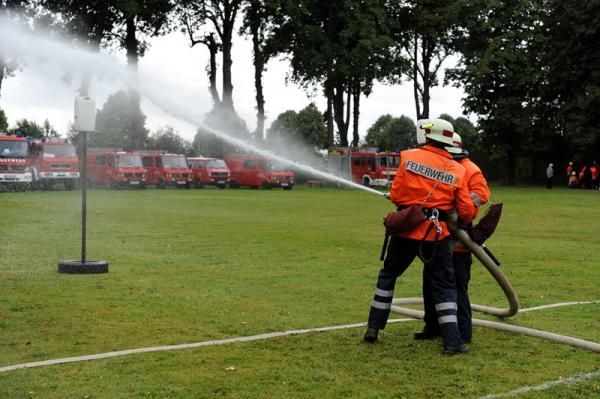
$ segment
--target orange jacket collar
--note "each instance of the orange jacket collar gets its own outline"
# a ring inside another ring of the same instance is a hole
[[[447,151],[428,144],[427,144],[420,148],[439,154],[447,158],[452,158],[451,154]]]

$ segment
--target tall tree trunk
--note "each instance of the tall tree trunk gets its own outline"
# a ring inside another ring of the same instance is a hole
[[[140,96],[137,90],[131,89],[129,91],[129,98],[131,110],[129,124],[129,129],[130,149],[142,149],[142,132],[139,132],[137,128],[139,123],[134,116],[141,115]],[[125,44],[127,56],[127,61],[129,69],[134,72],[137,72],[139,59],[139,54],[138,50],[139,44],[136,35],[136,30],[135,15],[126,17],[126,31]]]
[[[216,42],[212,33],[207,38],[207,46],[210,53],[209,70],[208,74],[210,83],[209,90],[215,106],[221,103],[221,101],[217,87],[217,64],[216,60],[217,54],[219,50],[219,46]]]
[[[254,56],[255,81],[257,112],[257,124],[255,132],[255,140],[264,140],[265,111],[264,107],[265,103],[263,92],[262,75],[263,74],[265,61],[261,47],[261,39],[260,18],[258,11],[256,2],[253,2],[251,9],[252,14],[251,18],[250,27],[252,36]]]
[[[0,97],[1,99],[2,89],[2,85],[5,75],[5,66],[2,60],[0,58]]]
[[[353,122],[353,147],[358,147],[360,138],[359,135],[359,126],[360,106],[361,84],[360,80],[356,79],[354,86],[354,109],[353,113],[354,117]]]
[[[229,2],[226,1],[222,43],[223,49],[223,63],[222,70],[223,80],[222,103],[225,109],[232,110],[234,109],[233,104],[232,91],[233,93],[232,76],[231,70],[232,66],[232,58],[231,54],[232,48],[232,36],[234,21],[230,21],[231,15],[231,11],[228,6]]]
[[[335,91],[333,101],[333,105],[334,117],[338,130],[340,141],[340,146],[344,147],[348,147],[347,130],[347,124],[345,123],[344,112],[345,109],[344,104],[344,92],[345,86],[344,82],[337,82],[335,86]]]
[[[422,38],[421,45],[422,43],[422,69],[423,77],[422,112],[422,118],[425,119],[429,118],[430,89],[432,85],[432,78],[435,78],[435,76],[432,77],[430,69],[432,58],[432,54],[430,50],[429,44],[426,38]]]
[[[423,119],[421,114],[419,93],[418,68],[418,36],[419,35],[415,34],[413,50],[413,63],[412,68],[413,92],[416,110],[416,116],[417,120]]]
[[[327,101],[326,121],[327,129],[327,136],[325,142],[325,147],[328,148],[334,146],[334,132],[333,109],[333,89],[330,78],[325,81],[325,93]]]

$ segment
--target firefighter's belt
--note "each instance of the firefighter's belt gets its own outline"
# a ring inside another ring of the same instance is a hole
[[[447,222],[448,220],[448,215],[446,211],[443,211],[438,209],[438,220],[440,221]],[[435,208],[429,208],[421,207],[421,209],[423,213],[427,219],[431,217]],[[411,206],[407,206],[401,205],[397,207],[397,211],[400,211],[408,208]]]

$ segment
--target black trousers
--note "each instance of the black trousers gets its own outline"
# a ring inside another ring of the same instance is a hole
[[[472,313],[468,291],[468,287],[471,277],[472,255],[470,252],[454,252],[453,256],[454,272],[456,281],[457,293],[457,304],[458,326],[461,337],[463,341],[471,340],[472,336]],[[423,293],[425,313],[424,322],[425,320],[425,330],[434,334],[439,333],[439,327],[436,316],[434,301],[430,293],[430,283],[424,274],[423,283]]]
[[[445,346],[462,344],[457,322],[457,295],[450,243],[449,238],[435,242],[423,242],[422,249],[422,254],[427,261],[424,265],[424,278],[428,281],[429,293],[432,299],[438,326]],[[396,280],[408,267],[419,254],[420,241],[411,239],[400,238],[393,236],[390,241],[384,264],[378,275],[375,294],[371,305],[368,322],[368,326],[377,329],[384,329],[389,317]]]

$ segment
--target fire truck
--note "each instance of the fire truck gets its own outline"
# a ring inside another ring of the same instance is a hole
[[[79,167],[79,163],[75,147],[68,140],[60,139],[48,139],[44,138],[30,143],[29,148],[29,155],[32,161],[32,175],[34,187],[46,190],[50,188],[57,183],[62,183],[67,191],[75,189],[75,182],[80,178]]]
[[[400,154],[397,152],[381,152],[374,148],[360,148],[355,151],[345,148],[333,149],[328,151],[328,166],[330,172],[339,176],[360,184],[367,186],[389,186],[395,177],[399,164]]]
[[[156,188],[163,189],[167,186],[184,187],[188,189],[191,188],[192,180],[192,171],[188,166],[185,156],[181,154],[175,154],[165,153],[158,151],[141,151],[143,165],[146,170],[148,178],[148,184],[156,185]]]
[[[147,180],[147,176],[146,171],[143,166],[140,154],[136,152],[128,152],[117,149],[89,149],[87,159],[87,172],[89,181],[91,185],[109,185],[113,189],[121,187],[131,187],[146,188]]]
[[[225,188],[229,181],[230,177],[230,171],[224,160],[212,158],[194,157],[188,157],[187,159],[188,167],[191,168],[193,175],[192,182],[195,188],[202,188],[206,185],[215,185],[221,189]]]
[[[27,139],[23,137],[10,136],[0,132],[0,184],[7,185],[12,185],[21,188],[30,188],[32,183],[31,160],[28,156],[28,146]]]
[[[295,184],[293,172],[285,170],[276,170],[271,161],[265,157],[256,155],[234,155],[226,158],[226,162],[231,172],[230,187],[237,188],[240,186],[247,186],[253,188],[257,188],[261,187],[265,189],[277,188],[278,187],[287,190],[291,190]]]

